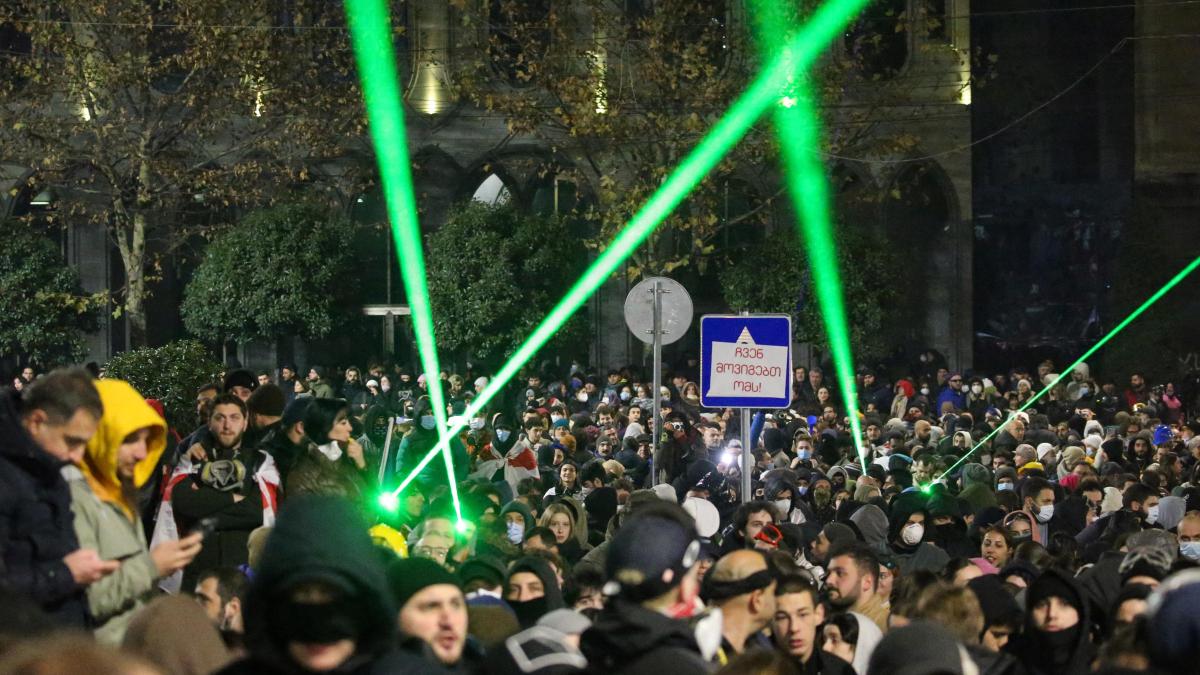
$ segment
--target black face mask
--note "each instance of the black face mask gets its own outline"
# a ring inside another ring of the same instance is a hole
[[[956,523],[952,522],[933,526],[932,538],[935,543],[940,542],[950,542],[956,540],[962,530]]]
[[[354,603],[344,598],[333,602],[321,603],[302,603],[289,600],[276,601],[270,611],[270,622],[271,632],[279,643],[330,644],[345,639],[357,639],[361,633],[362,623],[359,619],[359,613]]]
[[[544,596],[536,599],[524,601],[507,600],[506,602],[511,606],[516,616],[521,627],[526,628],[534,626],[541,617],[549,611],[548,599]]]

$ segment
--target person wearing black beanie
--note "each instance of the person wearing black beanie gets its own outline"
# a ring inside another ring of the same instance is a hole
[[[467,637],[468,623],[467,607],[459,578],[433,560],[415,557],[395,560],[387,569],[388,584],[399,612],[399,628],[404,635],[423,642],[442,665],[452,668],[462,660]]]
[[[225,393],[231,393],[236,395],[244,401],[247,401],[253,392],[259,385],[257,378],[248,369],[238,368],[227,373],[223,381],[223,389]]]
[[[1090,639],[1091,620],[1088,603],[1082,591],[1073,578],[1062,572],[1052,568],[1042,573],[1027,590],[1024,633],[1012,637],[1005,649],[1020,660],[1030,675],[1085,675],[1090,672],[1090,666],[1095,654],[1095,648]]]

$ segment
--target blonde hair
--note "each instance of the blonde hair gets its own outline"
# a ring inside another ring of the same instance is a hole
[[[542,527],[549,527],[551,519],[555,514],[562,514],[566,516],[571,527],[571,533],[567,539],[574,538],[575,534],[576,524],[574,516],[570,508],[561,503],[553,503],[546,507],[537,524]]]

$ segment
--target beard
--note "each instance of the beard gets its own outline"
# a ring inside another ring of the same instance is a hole
[[[837,609],[846,610],[854,606],[856,599],[854,598],[849,598],[839,594],[835,596],[830,594],[829,600],[830,604]]]

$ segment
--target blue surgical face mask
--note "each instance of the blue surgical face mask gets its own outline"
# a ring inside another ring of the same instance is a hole
[[[797,451],[797,455],[798,459],[803,460],[807,460],[811,458],[812,454],[811,449],[801,449]]]
[[[1014,489],[1014,483],[1001,483],[997,485],[997,491],[1010,491]]]
[[[620,399],[623,401],[629,401],[632,397],[631,393],[623,390],[620,394]]]
[[[420,423],[422,428],[426,430],[433,430],[436,425],[436,420],[434,416],[430,415],[425,415],[420,418]]]
[[[507,525],[507,537],[512,544],[517,545],[522,544],[524,535],[524,528],[519,522],[509,522]]]
[[[475,430],[479,430],[483,428],[485,424],[485,420],[481,418],[474,418],[470,420],[469,425],[470,429]]]
[[[500,429],[496,431],[496,436],[498,440],[502,443],[506,442],[510,438],[512,431],[505,429]]]
[[[803,496],[807,494],[808,490],[808,486],[804,485],[805,486],[799,486],[798,489],[800,495]]]
[[[1195,562],[1200,562],[1200,541],[1193,541],[1189,542],[1182,542],[1180,545],[1180,551],[1183,556]]]

